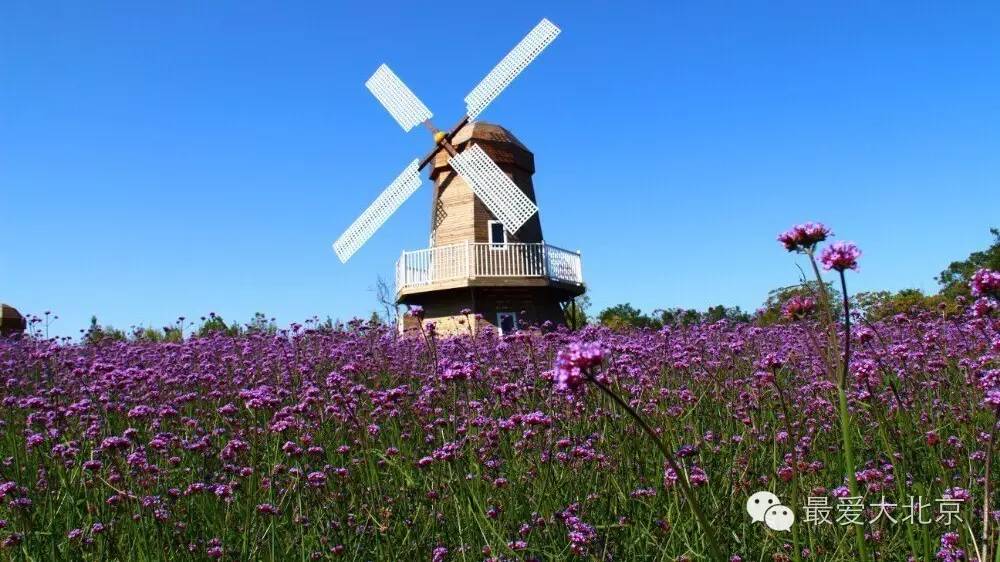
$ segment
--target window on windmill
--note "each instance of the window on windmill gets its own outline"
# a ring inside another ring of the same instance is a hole
[[[506,232],[503,225],[500,221],[492,220],[488,222],[489,234],[489,241],[491,245],[491,249],[502,249],[507,242]]]
[[[497,327],[501,335],[509,335],[515,332],[517,328],[517,314],[513,312],[499,312],[497,315]]]

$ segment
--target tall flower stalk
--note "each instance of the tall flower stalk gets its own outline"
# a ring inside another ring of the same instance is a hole
[[[843,294],[843,302],[845,330],[843,359],[837,386],[839,415],[841,428],[844,457],[850,493],[854,497],[859,497],[859,491],[855,471],[856,464],[852,436],[852,418],[848,406],[846,391],[846,384],[850,361],[851,345],[850,318],[850,310],[846,287],[846,282],[843,270],[839,271]],[[859,554],[862,560],[867,560],[864,533],[861,526],[855,526],[855,539]]]
[[[786,250],[806,255],[816,279],[817,285],[815,295],[819,303],[821,311],[821,318],[827,330],[828,344],[825,355],[825,361],[832,374],[836,367],[836,350],[839,346],[836,325],[832,314],[833,306],[832,300],[826,285],[822,278],[816,259],[816,250],[818,245],[834,234],[824,224],[807,222],[796,226],[778,236],[777,240],[782,243]]]
[[[845,270],[850,269],[857,270],[857,260],[861,253],[855,245],[847,242],[837,242],[823,249],[821,257],[824,269],[838,271],[841,284],[844,325],[843,355],[837,380],[838,405],[844,455],[849,490],[853,497],[860,497],[855,471],[856,464],[852,436],[852,417],[849,410],[846,392],[851,356],[850,303],[846,283]],[[862,526],[855,526],[855,541],[859,556],[863,561],[868,559],[864,533]]]
[[[835,380],[838,398],[838,415],[840,422],[843,457],[850,495],[860,497],[855,473],[856,463],[852,437],[852,418],[848,405],[846,392],[851,355],[850,305],[844,272],[848,269],[858,270],[857,261],[862,252],[853,244],[848,242],[836,242],[824,248],[819,259],[826,271],[834,270],[838,272],[841,284],[844,323],[843,354],[838,363],[835,357],[839,346],[837,324],[831,315],[832,303],[815,257],[817,246],[833,234],[828,227],[818,223],[799,224],[777,237],[787,250],[807,254],[816,278],[818,294],[828,332],[829,344],[826,358],[831,377]],[[855,526],[855,543],[859,559],[865,561],[869,560],[862,526]]]
[[[557,388],[566,391],[577,391],[587,382],[594,385],[630,416],[649,437],[659,449],[663,455],[669,468],[678,476],[677,481],[684,497],[703,532],[711,560],[726,562],[711,526],[698,504],[686,475],[681,469],[670,450],[644,418],[621,397],[595,376],[595,370],[603,363],[605,351],[598,343],[582,344],[574,343],[568,349],[560,351],[557,356],[555,375]]]

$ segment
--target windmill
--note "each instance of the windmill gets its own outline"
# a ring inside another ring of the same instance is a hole
[[[339,258],[345,263],[421,185],[421,171],[429,165],[436,184],[432,204],[432,248],[403,253],[397,265],[397,303],[422,306],[443,332],[460,328],[460,310],[473,310],[503,333],[516,329],[519,323],[562,319],[559,306],[584,292],[579,255],[544,243],[530,175],[534,172],[533,155],[505,128],[475,120],[558,35],[561,29],[543,18],[465,98],[466,114],[447,132],[433,125],[431,112],[387,65],[381,64],[365,85],[406,133],[421,124],[433,135],[434,147],[423,159],[415,158],[332,245]]]

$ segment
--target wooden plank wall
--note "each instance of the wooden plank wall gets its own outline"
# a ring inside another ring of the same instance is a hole
[[[496,219],[481,201],[475,197],[468,183],[455,173],[447,163],[447,156],[441,153],[434,159],[432,177],[435,182],[435,193],[432,197],[432,214],[431,235],[432,245],[437,246],[459,243],[466,241],[484,243],[489,241],[488,222]],[[466,139],[456,146],[460,151],[471,141],[480,145],[487,153],[532,201],[536,201],[532,177],[534,170],[534,156],[522,146],[510,133],[498,126],[484,123],[474,123],[472,131],[455,137]],[[537,213],[516,233],[508,233],[508,241],[513,242],[535,243],[543,240],[539,217]]]

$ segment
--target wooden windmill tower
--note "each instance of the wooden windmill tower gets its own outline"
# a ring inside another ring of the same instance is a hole
[[[431,208],[431,247],[402,253],[396,268],[397,303],[422,306],[427,321],[434,321],[442,333],[468,330],[467,321],[477,330],[487,323],[506,335],[524,324],[562,323],[562,304],[584,293],[580,255],[544,242],[532,180],[534,155],[506,128],[474,120],[561,31],[545,18],[466,96],[466,115],[448,132],[438,130],[431,122],[432,113],[385,64],[365,84],[406,132],[421,123],[432,133],[436,145],[422,160],[415,159],[334,243],[334,250],[345,263],[421,184],[420,171],[429,165],[434,185]]]

